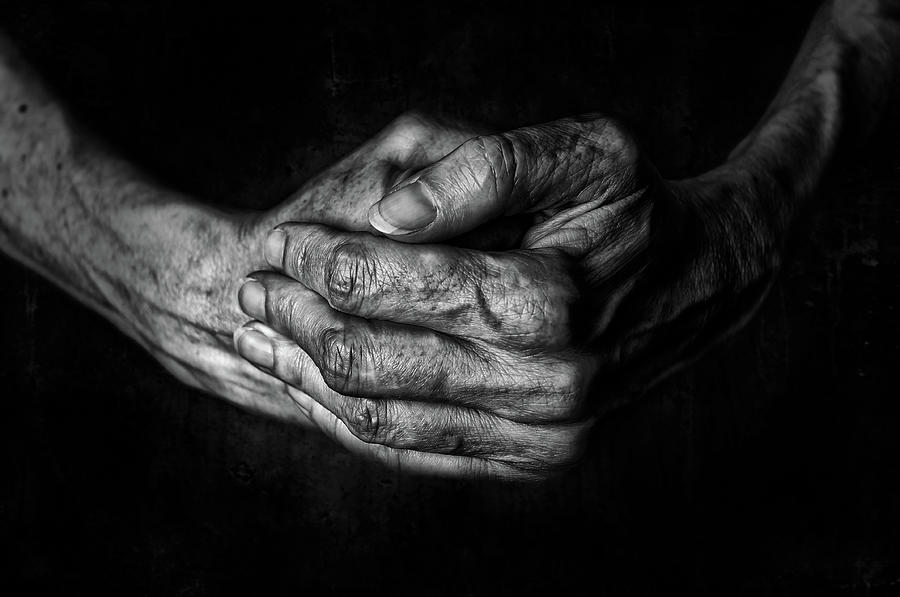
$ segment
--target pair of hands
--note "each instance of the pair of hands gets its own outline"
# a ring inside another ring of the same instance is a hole
[[[53,99],[0,38],[1,177],[4,185],[0,249],[55,281],[143,345],[180,379],[251,410],[322,428],[348,446],[399,466],[452,474],[539,478],[576,460],[593,415],[691,359],[746,321],[767,291],[778,268],[784,240],[847,134],[861,140],[876,126],[895,87],[900,41],[896,1],[836,0],[822,4],[786,80],[759,123],[720,167],[688,181],[662,181],[642,157],[636,144],[616,123],[599,117],[565,120],[493,135],[436,124],[416,116],[402,118],[273,210],[256,214],[223,213],[160,185],[82,136]],[[254,275],[235,300],[246,272],[275,269]]]
[[[314,181],[296,197],[256,224],[269,225],[274,218],[312,220],[320,223],[283,223],[266,235],[264,254],[270,270],[254,272],[239,292],[240,307],[253,319],[233,334],[238,353],[267,375],[306,417],[343,446],[403,469],[458,476],[544,477],[577,461],[596,413],[626,396],[628,384],[645,385],[696,356],[750,312],[764,294],[774,268],[766,266],[764,243],[734,238],[742,228],[735,194],[716,176],[676,184],[664,182],[642,158],[635,142],[617,123],[600,117],[569,119],[490,136],[438,124],[419,116],[405,116]]]

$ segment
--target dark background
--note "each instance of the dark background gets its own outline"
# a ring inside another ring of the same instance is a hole
[[[322,438],[249,415],[180,385],[138,347],[51,285],[7,259],[1,260],[0,485],[1,588],[69,594],[209,595],[236,592],[263,594],[538,594],[655,595],[680,590],[715,595],[891,595],[900,593],[900,346],[900,166],[895,129],[882,128],[876,140],[835,166],[807,218],[798,225],[788,265],[759,316],[736,339],[597,426],[584,466],[542,487],[451,482],[400,476],[352,457]],[[221,3],[77,1],[56,3],[0,1],[1,24],[85,124],[166,182],[208,201],[237,206],[269,206],[410,107],[510,127],[598,109],[630,122],[665,176],[695,175],[721,160],[764,110],[796,50],[817,2],[693,0],[656,6],[643,0],[573,5],[408,4],[269,7],[253,1],[232,9]]]

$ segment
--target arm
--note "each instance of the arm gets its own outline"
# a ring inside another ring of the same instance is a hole
[[[247,319],[237,307],[236,293],[244,274],[265,265],[261,247],[266,232],[276,223],[288,219],[318,221],[345,229],[366,229],[365,212],[399,176],[442,155],[464,136],[409,116],[401,118],[335,166],[316,177],[281,205],[264,213],[227,214],[205,206],[148,178],[135,166],[115,157],[70,120],[65,110],[0,35],[0,251],[44,275],[141,344],[183,382],[223,397],[241,407],[292,421],[305,422],[282,382],[261,374],[234,353],[231,333]]]
[[[782,86],[756,126],[721,165],[697,177],[680,181],[659,181],[641,157],[639,145],[612,121],[590,117],[526,128],[480,141],[494,151],[483,160],[476,151],[452,156],[420,175],[438,205],[434,222],[414,232],[399,230],[378,215],[387,198],[370,210],[373,225],[398,241],[431,242],[473,226],[486,217],[502,217],[518,211],[536,212],[542,220],[526,236],[525,247],[561,249],[577,259],[586,275],[594,338],[591,349],[600,357],[600,383],[608,395],[601,400],[613,408],[621,384],[638,391],[698,357],[719,341],[741,328],[757,310],[779,271],[791,227],[809,203],[835,157],[864,143],[893,103],[900,74],[900,3],[895,0],[828,0],[819,8]],[[447,193],[460,163],[484,162],[467,193]],[[598,202],[598,209],[587,209],[589,201]]]
[[[71,122],[65,111],[5,40],[0,43],[0,242],[3,252],[36,270],[106,318],[154,354],[168,368],[193,385],[203,387],[213,381],[201,379],[202,366],[192,355],[202,354],[202,358],[223,358],[219,351],[227,349],[227,330],[242,321],[231,297],[240,274],[225,257],[243,255],[240,266],[253,266],[257,261],[239,220],[200,206],[181,195],[150,180],[130,164],[115,158]],[[264,404],[249,403],[248,396],[232,396],[237,402],[253,408],[268,409]],[[235,246],[224,255],[220,249]]]
[[[829,0],[820,7],[782,86],[755,128],[733,150],[724,164],[684,184],[689,187],[727,188],[738,193],[741,208],[758,236],[765,236],[774,246],[772,253],[777,255],[799,214],[808,207],[816,189],[833,159],[849,153],[866,142],[897,97],[900,68],[900,3],[896,0]]]
[[[822,5],[784,85],[759,124],[721,166],[688,181],[663,181],[643,157],[637,144],[618,123],[592,115],[471,139],[445,158],[419,171],[369,210],[370,224],[388,239],[288,224],[273,233],[270,264],[285,275],[257,273],[241,293],[242,308],[258,321],[237,334],[267,339],[270,349],[264,362],[245,352],[259,367],[308,392],[304,406],[318,425],[347,447],[402,468],[461,476],[542,477],[576,461],[594,412],[608,410],[673,370],[685,365],[745,324],[764,299],[779,269],[789,228],[810,199],[837,151],[850,143],[863,141],[887,106],[899,61],[897,1],[835,0]],[[429,244],[469,232],[485,222],[530,213],[535,220],[516,251],[484,253]]]
[[[900,3],[895,0],[828,0],[820,6],[781,87],[756,126],[734,149],[723,164],[695,178],[667,183],[674,193],[696,209],[712,231],[714,249],[734,263],[723,276],[699,276],[716,282],[718,289],[736,296],[736,305],[711,325],[687,322],[697,332],[695,344],[682,343],[659,350],[647,343],[637,348],[632,363],[625,363],[625,379],[660,378],[689,362],[744,325],[758,309],[780,269],[791,230],[802,214],[813,206],[817,191],[835,160],[846,157],[865,143],[895,106],[900,78]],[[636,326],[641,313],[624,313],[625,327]]]

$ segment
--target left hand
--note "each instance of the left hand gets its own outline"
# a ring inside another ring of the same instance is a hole
[[[617,123],[601,118],[565,120],[468,141],[440,161],[420,171],[369,211],[370,223],[390,239],[302,224],[284,224],[268,237],[267,260],[284,275],[259,272],[240,291],[243,311],[258,321],[236,331],[238,352],[304,394],[294,394],[316,423],[344,445],[404,468],[456,475],[542,478],[577,461],[593,418],[588,402],[591,379],[601,369],[605,380],[638,364],[644,380],[691,358],[735,324],[760,293],[750,282],[770,274],[756,239],[743,234],[742,211],[713,179],[676,184],[664,183],[642,159],[636,143]],[[488,223],[527,213],[536,217],[517,250],[485,252],[426,243],[452,238]]]
[[[366,210],[404,177],[446,154],[474,133],[472,129],[438,122],[413,113],[401,115],[367,142],[310,180],[282,203],[270,209],[228,214],[196,206],[189,198],[158,199],[143,217],[128,217],[139,226],[126,237],[136,244],[145,237],[162,239],[140,252],[145,258],[153,260],[155,275],[136,275],[137,268],[129,266],[122,284],[104,286],[127,289],[129,296],[152,297],[148,305],[122,323],[125,330],[134,321],[143,325],[136,337],[176,378],[252,411],[302,425],[312,425],[289,396],[290,387],[252,367],[235,352],[232,337],[234,329],[246,320],[236,301],[237,291],[246,272],[266,266],[263,251],[264,239],[273,226],[288,219],[326,224],[345,230],[366,230]],[[98,255],[102,263],[115,263],[122,248],[117,244],[115,253]],[[78,240],[90,246],[94,238],[88,237]],[[89,254],[96,255],[100,249],[92,246]]]

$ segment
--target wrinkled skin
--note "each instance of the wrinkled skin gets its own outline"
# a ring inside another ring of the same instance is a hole
[[[687,361],[750,312],[762,296],[775,269],[764,242],[748,230],[739,244],[728,239],[745,229],[732,220],[738,198],[714,177],[675,184],[665,182],[645,163],[635,142],[616,122],[591,115],[469,140],[442,159],[415,173],[369,212],[370,223],[387,238],[298,223],[282,224],[267,240],[267,261],[278,273],[256,272],[240,292],[241,307],[256,320],[235,333],[239,353],[296,390],[290,394],[323,430],[345,446],[401,468],[455,476],[494,476],[517,479],[543,478],[573,464],[581,454],[597,408],[607,408],[621,396],[621,381],[643,383]],[[475,230],[486,222],[520,221],[523,213],[532,217],[516,248],[492,252],[435,244]],[[409,228],[396,225],[405,213],[416,222]]]
[[[246,272],[266,266],[262,249],[266,234],[277,224],[286,220],[324,223],[345,230],[366,230],[366,211],[398,181],[449,152],[474,133],[432,124],[425,125],[414,115],[399,118],[370,141],[309,182],[281,205],[264,212],[222,212],[161,183],[120,157],[79,125],[0,31],[0,251],[46,277],[109,320],[145,348],[180,380],[223,398],[243,408],[298,423],[309,423],[283,391],[284,383],[258,371],[235,353],[231,335],[246,319],[237,304],[237,291]]]
[[[236,305],[237,290],[246,273],[265,266],[262,249],[266,235],[277,223],[289,220],[324,223],[341,230],[363,230],[367,229],[366,211],[399,180],[450,151],[474,132],[421,120],[416,114],[406,114],[398,118],[365,144],[311,180],[280,205],[266,212],[211,216],[204,212],[171,218],[187,230],[191,246],[178,245],[174,254],[192,259],[184,265],[167,264],[175,281],[158,284],[176,307],[144,309],[153,333],[138,337],[167,369],[185,383],[222,397],[246,409],[296,423],[311,425],[289,396],[283,381],[261,373],[233,351],[232,334],[246,319]]]
[[[222,213],[156,182],[85,135],[0,36],[0,251],[47,277],[134,338],[181,380],[249,409],[298,422],[312,420],[344,444],[403,468],[459,475],[541,478],[577,460],[594,410],[616,406],[629,386],[644,386],[692,358],[743,323],[765,294],[778,267],[788,229],[807,206],[833,157],[878,128],[896,90],[900,36],[896,0],[830,0],[821,5],[783,85],[758,124],[719,167],[695,180],[662,182],[641,157],[636,143],[615,123],[596,116],[565,120],[484,137],[413,116],[402,118],[277,208],[261,214]],[[257,274],[237,295],[242,275],[268,265],[277,271]],[[296,222],[269,236],[272,227],[286,221]],[[232,339],[247,361],[234,354]],[[246,328],[246,313],[258,320]]]

